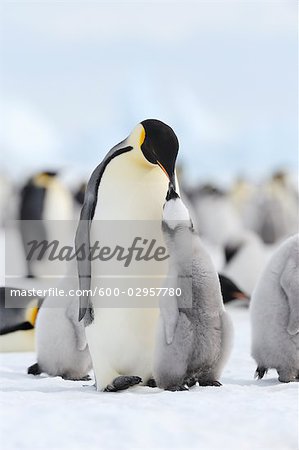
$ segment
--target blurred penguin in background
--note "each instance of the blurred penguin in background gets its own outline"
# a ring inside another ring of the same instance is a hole
[[[20,229],[25,256],[27,257],[29,249],[27,244],[34,240],[40,241],[47,240],[58,239],[57,232],[57,227],[52,221],[60,220],[69,221],[73,220],[73,202],[71,194],[59,180],[57,172],[53,171],[47,171],[38,173],[30,178],[25,185],[21,192],[19,216],[20,221]],[[34,262],[33,258],[29,260],[26,258],[27,269],[27,277],[34,277]]]
[[[82,182],[79,186],[78,188],[74,194],[74,198],[78,205],[80,205],[81,208],[84,202],[84,198],[87,184],[85,183],[87,182]]]
[[[252,354],[257,363],[256,377],[262,378],[269,368],[273,368],[277,370],[280,382],[287,382],[299,380],[299,258],[299,235],[297,234],[284,242],[274,254],[262,274],[252,296],[251,306]]]
[[[266,244],[273,244],[278,242],[297,232],[299,224],[299,218],[298,214],[299,210],[298,192],[285,171],[278,171],[265,183],[260,188],[253,198],[251,208],[251,214],[248,215],[247,226],[258,234]]]
[[[42,298],[30,296],[29,294],[21,296],[19,288],[1,287],[0,290],[0,308],[1,312],[0,317],[0,352],[9,352],[32,351],[34,350],[34,329],[37,315],[43,301]],[[22,293],[25,290],[21,289]]]
[[[203,244],[211,256],[217,271],[220,272],[223,268],[225,264],[225,257],[224,248],[228,238],[235,230],[240,228],[240,219],[231,204],[226,192],[216,186],[211,184],[200,185],[187,191],[186,195],[194,213],[191,216],[195,229],[201,237]]]
[[[4,173],[0,173],[0,228],[4,227],[7,220],[12,219],[16,201],[15,200],[16,195],[11,181],[8,176]]]
[[[81,182],[80,184],[75,187],[77,188],[73,190],[74,210],[74,216],[79,219],[82,206],[84,202],[84,198],[87,184],[86,182]]]
[[[190,199],[194,207],[196,214],[199,232],[205,246],[212,255],[216,253],[211,245],[222,253],[222,265],[216,265],[217,270],[227,277],[240,288],[240,290],[250,296],[254,288],[258,278],[272,251],[272,248],[266,248],[260,237],[253,231],[246,228],[239,213],[234,205],[232,198],[228,193],[213,186],[208,185],[192,190],[189,194]]]
[[[256,212],[254,205],[254,202],[256,198],[258,189],[256,185],[242,177],[238,176],[233,183],[231,188],[229,192],[229,196],[231,200],[233,206],[241,220],[242,223],[246,229],[251,229],[252,219],[253,216]]]
[[[229,278],[222,274],[218,274],[221,290],[223,301],[223,303],[228,303],[234,301],[238,301],[240,304],[243,300],[243,304],[247,306],[249,305],[249,296],[244,292]]]
[[[250,295],[251,295],[259,277],[273,251],[272,248],[266,248],[260,237],[255,233],[248,230],[242,229],[227,241],[225,248],[226,263],[221,272],[224,275],[229,278],[240,287],[240,289]]]
[[[227,192],[213,185],[203,185],[188,191],[188,196],[195,212],[197,225],[196,228],[204,240],[216,246],[224,247],[231,236],[242,227],[241,221],[231,202]]]

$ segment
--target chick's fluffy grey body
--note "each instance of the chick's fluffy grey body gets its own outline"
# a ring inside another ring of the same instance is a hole
[[[89,379],[88,373],[92,366],[91,359],[86,339],[84,324],[78,321],[78,299],[75,297],[62,297],[58,299],[50,296],[45,299],[37,317],[36,330],[37,363],[28,369],[28,373],[37,374],[44,372],[51,376],[60,376],[66,379],[73,380],[85,380]],[[62,285],[66,292],[70,287],[67,280],[63,280]]]
[[[299,378],[299,279],[298,275],[299,267],[299,235],[295,235],[284,242],[278,249],[272,257],[264,271],[253,293],[251,301],[252,356],[258,364],[257,375],[260,379],[269,368],[275,368],[279,375],[279,380],[283,382],[293,381]]]
[[[185,384],[192,386],[196,381],[201,385],[219,385],[218,379],[230,352],[232,335],[232,325],[223,305],[219,280],[210,257],[201,243],[199,236],[191,229],[187,222],[183,222],[173,229],[169,228],[166,221],[163,226],[164,235],[170,256],[169,269],[169,274],[165,287],[180,288],[182,295],[177,297],[160,297],[160,309],[161,313],[158,331],[154,369],[154,376],[158,386],[165,389],[173,390],[184,389]],[[175,202],[181,202],[177,198]]]

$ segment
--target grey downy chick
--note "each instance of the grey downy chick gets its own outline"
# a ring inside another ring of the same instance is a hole
[[[70,380],[90,380],[88,373],[92,367],[90,354],[85,334],[85,330],[83,322],[78,322],[78,298],[70,296],[57,298],[53,296],[48,296],[45,299],[37,317],[36,326],[36,335],[37,363],[28,368],[28,374],[37,375],[44,372],[51,376],[60,376],[65,379]],[[67,285],[73,281],[65,277],[60,286],[67,293],[72,286]]]
[[[232,324],[224,308],[218,276],[211,259],[204,247],[199,237],[194,231],[187,209],[174,189],[170,185],[163,211],[162,229],[169,255],[169,272],[164,287],[168,289],[168,295],[160,295],[160,317],[158,326],[153,374],[158,387],[171,391],[184,390],[198,382],[202,386],[220,386],[219,378],[230,353],[232,341]],[[177,295],[172,296],[172,288]]]
[[[280,382],[287,382],[299,380],[299,235],[297,234],[284,242],[274,253],[261,276],[253,293],[250,306],[252,338],[252,355],[257,364],[256,376],[261,379],[270,367],[277,370]]]

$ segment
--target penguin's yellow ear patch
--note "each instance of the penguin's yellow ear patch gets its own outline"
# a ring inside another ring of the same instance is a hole
[[[51,181],[51,177],[48,175],[44,173],[43,173],[36,175],[34,178],[34,182],[35,186],[40,187],[47,188]]]
[[[37,307],[32,307],[28,309],[26,313],[26,320],[31,323],[31,324],[34,328],[36,320],[39,308]]]
[[[140,148],[143,143],[145,139],[145,130],[143,126],[142,125],[142,129],[140,134],[139,143]]]

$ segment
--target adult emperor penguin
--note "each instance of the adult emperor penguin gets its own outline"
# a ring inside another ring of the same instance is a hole
[[[27,269],[27,277],[33,277],[36,275],[35,271],[36,267],[34,259],[27,259],[27,255],[29,250],[28,243],[34,240],[41,241],[46,240],[61,239],[57,231],[57,227],[54,222],[62,219],[65,223],[73,219],[73,202],[71,194],[66,188],[60,180],[56,171],[46,171],[37,173],[30,178],[23,187],[21,193],[19,217],[20,221],[19,223],[23,246],[26,259]]]
[[[229,317],[224,308],[218,276],[211,259],[204,247],[199,236],[195,232],[187,209],[175,191],[170,185],[164,208],[162,227],[170,258],[168,275],[164,284],[165,291],[160,295],[160,308],[161,312],[157,334],[154,370],[153,374],[158,387],[173,391],[184,390],[198,382],[202,386],[221,386],[218,380],[231,349],[232,333],[232,324]]]
[[[76,236],[76,249],[89,248],[91,241],[99,239],[108,239],[110,247],[122,245],[126,247],[128,242],[123,236],[128,232],[124,227],[138,229],[137,224],[143,222],[146,228],[148,224],[156,222],[159,226],[161,239],[161,228],[162,210],[169,180],[175,187],[175,166],[179,145],[178,140],[172,128],[159,120],[147,119],[138,124],[126,139],[111,149],[92,174],[88,183]],[[157,301],[151,302],[149,307],[144,307],[145,297],[136,298],[137,307],[127,307],[130,302],[128,289],[133,286],[133,279],[140,267],[136,264],[131,265],[130,277],[126,277],[127,272],[119,264],[116,271],[119,276],[116,282],[120,283],[121,299],[116,308],[113,296],[106,299],[111,307],[100,307],[102,298],[81,297],[79,319],[84,319],[86,334],[95,374],[97,390],[117,391],[125,389],[135,384],[148,382],[152,376],[152,367],[155,342],[155,331],[159,312]],[[78,270],[81,290],[89,289],[96,283],[94,274],[105,270],[104,263],[90,261],[90,258],[78,258]],[[163,278],[167,272],[167,265],[160,265],[155,261],[147,268],[149,274],[155,273],[159,276],[152,279],[153,287],[161,286]],[[94,219],[103,223],[109,221],[108,231],[97,232]],[[124,225],[115,233],[112,227],[119,222]],[[141,288],[145,278],[141,278],[138,285],[135,278],[135,287]],[[96,300],[97,308],[93,307]]]
[[[298,276],[299,266],[299,235],[297,234],[286,240],[275,252],[263,272],[253,293],[250,307],[251,317],[252,344],[251,349],[253,358],[257,361],[256,376],[261,379],[270,367],[277,370],[280,382],[287,382],[299,380],[299,280]]]

